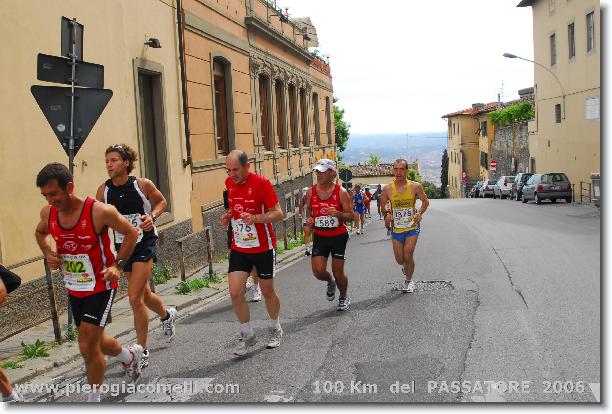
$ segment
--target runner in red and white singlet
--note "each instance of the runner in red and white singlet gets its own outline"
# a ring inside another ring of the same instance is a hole
[[[349,237],[345,222],[353,221],[352,205],[350,195],[341,186],[335,183],[336,171],[336,165],[331,159],[320,159],[314,168],[317,176],[317,184],[307,191],[308,221],[314,228],[313,248],[311,261],[313,274],[318,279],[327,282],[327,299],[332,302],[335,298],[336,285],[340,292],[337,311],[347,311],[351,302],[347,295],[348,283],[348,278],[344,271],[345,255],[346,247]],[[326,270],[328,257],[331,253],[332,259],[332,270],[333,276]]]

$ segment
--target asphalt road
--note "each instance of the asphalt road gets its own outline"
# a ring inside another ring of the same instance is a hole
[[[177,326],[177,339],[171,345],[154,338],[151,347],[151,362],[140,383],[141,393],[119,388],[123,380],[118,363],[109,360],[107,380],[117,391],[102,398],[106,402],[373,402],[595,402],[599,400],[600,360],[600,211],[589,206],[559,204],[524,204],[508,200],[433,200],[424,218],[415,257],[417,289],[412,295],[394,290],[403,277],[396,264],[381,221],[373,219],[363,235],[353,235],[349,241],[347,267],[351,308],[346,312],[336,312],[336,303],[325,299],[325,285],[312,276],[308,258],[279,271],[275,282],[282,302],[281,320],[285,333],[280,349],[265,350],[268,322],[264,302],[252,304],[252,318],[259,341],[247,356],[238,360],[230,356],[239,332],[228,297],[208,307],[185,311]],[[65,395],[66,386],[75,389],[84,382],[81,361],[57,369],[32,382],[57,384],[61,393],[26,394],[29,401],[84,402],[84,394]]]

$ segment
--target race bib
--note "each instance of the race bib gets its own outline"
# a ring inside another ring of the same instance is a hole
[[[413,215],[413,208],[401,208],[399,209],[394,209],[393,212],[394,226],[397,228],[409,228],[414,226]]]
[[[138,230],[138,236],[137,243],[141,241],[143,237],[143,229],[139,226],[142,222],[140,214],[129,214],[123,215],[130,223],[130,224]],[[124,238],[124,234],[115,231],[115,244],[119,244],[123,243]]]
[[[236,220],[232,219],[232,229],[236,246],[242,248],[253,248],[260,247],[260,244],[255,224],[251,225],[246,225],[242,219]]]
[[[87,254],[69,255],[71,254],[62,254],[58,256],[64,261],[61,266],[61,270],[66,288],[75,291],[93,291],[95,287],[96,281],[95,275],[91,261]]]
[[[315,227],[322,228],[337,228],[339,225],[339,221],[337,217],[327,216],[318,216],[320,217],[315,217]]]

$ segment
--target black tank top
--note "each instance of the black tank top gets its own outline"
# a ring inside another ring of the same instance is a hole
[[[105,203],[115,206],[119,212],[133,225],[137,227],[140,222],[138,216],[145,214],[151,216],[152,208],[150,201],[146,197],[138,185],[136,177],[130,176],[125,184],[116,187],[109,178],[105,183],[104,198]],[[138,244],[145,243],[157,239],[157,230],[154,225],[152,231],[142,231],[142,238],[139,232],[139,240]],[[123,239],[120,233],[115,232],[115,244],[120,245]]]

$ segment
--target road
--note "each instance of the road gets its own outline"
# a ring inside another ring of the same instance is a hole
[[[239,334],[228,297],[205,308],[185,310],[177,326],[177,340],[169,345],[156,338],[151,345],[151,365],[146,369],[140,386],[151,386],[142,392],[121,392],[102,397],[104,402],[265,402],[596,402],[599,398],[600,366],[600,212],[591,206],[556,204],[524,204],[508,200],[457,200],[433,200],[425,216],[415,256],[417,289],[414,294],[403,294],[395,290],[402,277],[381,221],[373,220],[362,235],[353,235],[349,241],[347,267],[351,305],[349,312],[336,312],[336,303],[325,300],[325,285],[312,276],[308,258],[279,271],[275,282],[282,302],[281,320],[285,333],[280,349],[265,350],[267,321],[264,303],[252,304],[252,317],[259,340],[253,351],[240,360],[229,355]],[[34,382],[76,387],[84,382],[80,360],[37,378]],[[31,394],[25,396],[30,401],[84,402],[84,394]],[[107,381],[117,387],[123,381],[118,362],[109,361]],[[162,384],[182,384],[187,381],[202,392],[187,388],[158,391]]]

